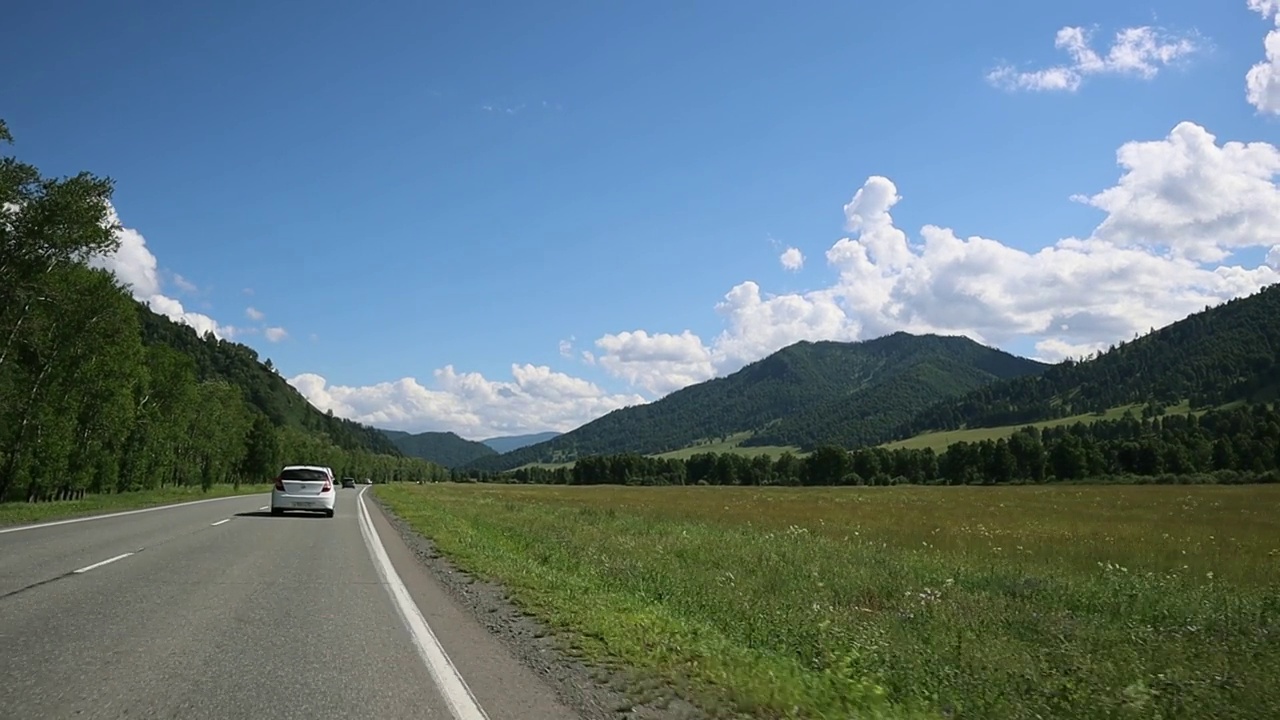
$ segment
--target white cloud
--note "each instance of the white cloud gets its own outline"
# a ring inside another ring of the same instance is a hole
[[[476,439],[493,435],[551,430],[567,431],[615,409],[644,402],[642,396],[631,394],[608,394],[593,383],[556,372],[545,366],[512,364],[512,381],[490,381],[478,373],[457,373],[451,365],[434,372],[436,389],[428,389],[412,377],[365,387],[330,386],[324,377],[309,372],[296,376],[288,381],[321,409],[379,427],[417,432],[451,430],[464,437]]]
[[[800,250],[794,247],[789,247],[780,255],[779,260],[785,270],[797,271],[803,268],[805,258]]]
[[[1260,112],[1275,115],[1280,114],[1280,0],[1248,0],[1248,7],[1274,22],[1278,27],[1266,35],[1264,42],[1265,60],[1254,65],[1246,75],[1246,100]]]
[[[285,328],[281,327],[269,327],[264,330],[264,335],[269,341],[274,343],[279,342],[287,338],[288,334]]]
[[[661,395],[691,384],[708,379],[714,375],[712,358],[699,337],[687,330],[678,335],[666,333],[649,334],[642,330],[607,335],[597,340],[595,344],[602,351],[598,361],[608,372],[652,393]]]
[[[732,371],[798,340],[873,338],[896,330],[961,334],[996,346],[1029,337],[1036,342],[1036,353],[1047,361],[1082,355],[1280,280],[1280,192],[1273,180],[1280,171],[1280,150],[1264,143],[1218,143],[1204,128],[1181,122],[1161,141],[1127,143],[1116,154],[1123,173],[1115,187],[1077,199],[1107,213],[1089,238],[1066,238],[1032,253],[980,236],[960,237],[952,229],[925,224],[915,246],[894,223],[890,210],[902,199],[888,178],[871,176],[844,209],[847,229],[855,233],[832,244],[825,257],[838,276],[829,288],[772,296],[748,279],[731,289],[717,308],[726,328],[708,344],[687,331],[679,336],[640,330],[601,337],[599,364],[615,376],[656,392]],[[1270,247],[1267,263],[1253,268],[1220,264],[1233,250]]]
[[[253,321],[259,321],[264,320],[265,314],[253,307],[247,307],[245,311],[246,316]]]
[[[573,357],[573,342],[574,338],[572,338],[565,340],[560,340],[558,346],[559,354],[563,357]]]
[[[176,287],[183,292],[188,293],[195,293],[198,289],[193,283],[179,274],[173,273],[173,282]]]
[[[1154,78],[1160,69],[1188,56],[1200,49],[1195,34],[1177,35],[1149,26],[1126,28],[1117,32],[1112,45],[1105,55],[1101,55],[1090,46],[1091,32],[1081,27],[1068,26],[1059,30],[1055,39],[1055,47],[1066,51],[1071,58],[1070,65],[1059,65],[1039,70],[1021,71],[1008,64],[998,66],[987,73],[986,78],[991,85],[1007,90],[1054,91],[1077,91],[1087,76],[1108,74],[1133,76],[1144,79]]]
[[[207,315],[186,310],[180,301],[164,294],[155,256],[150,251],[142,234],[134,229],[122,226],[119,232],[120,245],[112,254],[91,257],[89,265],[109,270],[123,283],[129,287],[134,298],[148,305],[152,310],[177,322],[189,325],[202,335],[209,331],[219,338],[229,339],[235,336],[236,328],[219,324]],[[119,225],[119,217],[114,207],[108,205],[108,222]]]

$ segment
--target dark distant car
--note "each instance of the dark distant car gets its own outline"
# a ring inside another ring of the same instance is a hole
[[[342,488],[356,488],[356,479],[348,477],[344,477],[342,480]]]

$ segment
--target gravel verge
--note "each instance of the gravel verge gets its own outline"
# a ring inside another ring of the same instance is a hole
[[[710,716],[683,698],[676,687],[622,668],[613,668],[589,662],[574,656],[568,647],[568,634],[559,632],[519,608],[500,584],[479,578],[460,569],[436,549],[433,542],[414,530],[380,499],[370,494],[369,499],[375,503],[419,561],[444,587],[450,596],[517,658],[547,683],[562,702],[579,712],[583,720],[707,720]]]

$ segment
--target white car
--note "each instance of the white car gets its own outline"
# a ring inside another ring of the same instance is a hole
[[[275,479],[271,499],[270,510],[273,515],[280,515],[287,510],[322,512],[328,517],[332,518],[335,512],[336,494],[334,490],[334,473],[329,467],[308,465],[290,465],[285,467]]]

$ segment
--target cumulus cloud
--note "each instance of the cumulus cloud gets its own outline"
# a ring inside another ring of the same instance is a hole
[[[112,253],[90,258],[89,265],[109,270],[123,283],[129,287],[134,298],[148,305],[152,310],[177,322],[191,326],[202,335],[210,331],[218,338],[229,339],[235,335],[236,327],[218,324],[211,316],[187,310],[179,300],[164,294],[156,259],[147,246],[144,236],[135,229],[121,226],[119,232],[120,246]],[[120,220],[115,207],[108,205],[108,222],[120,226]],[[181,288],[182,279],[179,275],[175,283]]]
[[[1248,8],[1259,13],[1276,24],[1277,28],[1266,35],[1264,42],[1265,59],[1251,67],[1246,76],[1246,97],[1248,102],[1260,112],[1275,115],[1280,114],[1280,0],[1248,0]]]
[[[321,410],[331,410],[337,415],[384,428],[411,431],[453,431],[464,437],[478,439],[496,434],[512,434],[548,430],[567,431],[601,415],[625,406],[644,402],[645,398],[634,394],[609,394],[591,382],[554,371],[545,366],[512,364],[510,381],[489,380],[478,373],[458,373],[451,364],[434,372],[435,388],[427,388],[411,377],[371,386],[355,387],[332,385],[321,375],[306,372],[288,380]]]
[[[1071,58],[1071,64],[1053,66],[1038,70],[1022,71],[1008,64],[999,65],[987,73],[986,78],[992,86],[1011,91],[1061,91],[1076,92],[1086,76],[1110,74],[1150,79],[1155,77],[1160,69],[1188,56],[1200,49],[1195,34],[1179,35],[1148,26],[1125,28],[1116,33],[1111,46],[1104,56],[1090,46],[1092,32],[1081,27],[1066,26],[1059,30],[1055,39],[1055,47],[1066,52]]]
[[[265,318],[265,314],[253,307],[246,307],[245,313],[248,318],[254,321],[260,321]]]
[[[983,236],[962,237],[950,228],[925,224],[915,245],[894,222],[891,211],[902,199],[893,181],[877,175],[868,179],[844,208],[845,227],[854,234],[834,242],[825,256],[836,277],[828,287],[801,293],[767,295],[755,281],[744,281],[730,290],[716,309],[725,320],[725,329],[708,343],[688,331],[677,335],[639,330],[607,335],[598,340],[599,364],[612,374],[656,393],[734,370],[799,340],[850,340],[875,337],[897,330],[964,335],[995,346],[1030,336],[1040,358],[1052,361],[1083,355],[1280,280],[1280,192],[1273,181],[1280,170],[1280,151],[1266,143],[1219,143],[1206,129],[1191,123],[1180,123],[1162,141],[1126,143],[1116,154],[1122,173],[1115,187],[1076,199],[1106,213],[1088,238],[1068,237],[1032,253]],[[1265,263],[1254,268],[1222,263],[1232,252],[1246,248],[1270,249]]]
[[[800,250],[794,247],[789,247],[780,255],[779,260],[784,269],[792,271],[797,271],[803,268],[805,258]]]
[[[288,334],[285,328],[281,327],[269,327],[264,330],[264,335],[269,341],[274,343],[279,342],[287,338]]]
[[[558,346],[559,354],[563,357],[569,358],[573,356],[573,342],[574,338],[572,338],[565,340],[560,340]]]
[[[594,343],[602,352],[597,361],[611,374],[655,394],[662,395],[685,386],[708,379],[715,373],[712,358],[699,337],[687,330],[679,334],[659,333],[651,335],[642,330],[605,335]]]

